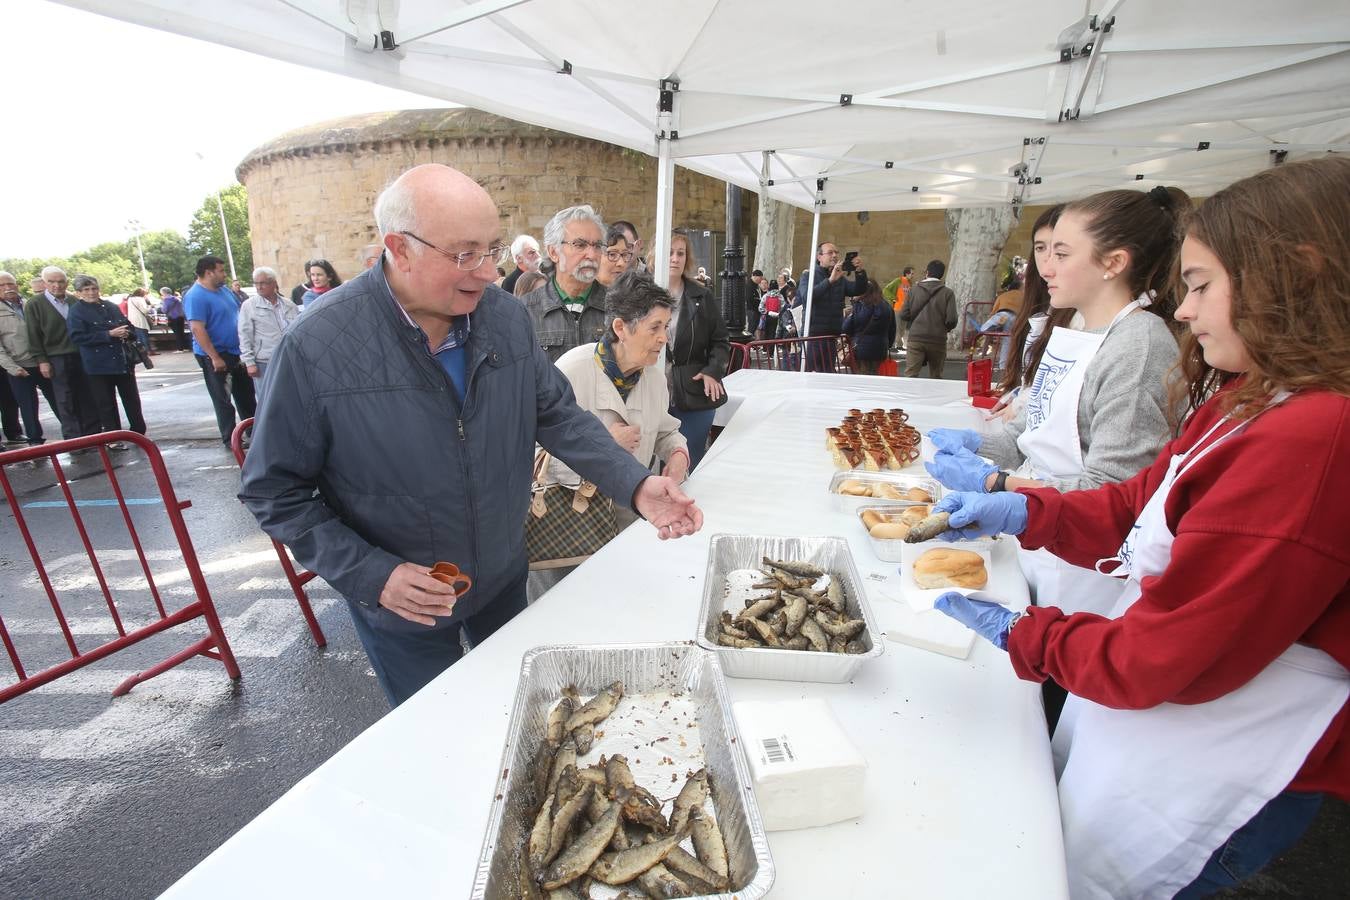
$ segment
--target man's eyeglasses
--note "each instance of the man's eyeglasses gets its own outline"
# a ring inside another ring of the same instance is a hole
[[[604,252],[606,257],[610,262],[617,262],[622,261],[627,262],[631,262],[635,254],[631,251],[608,250]]]
[[[599,252],[604,252],[606,245],[602,240],[594,241],[587,241],[580,238],[567,241],[561,243],[571,247],[579,253],[584,253],[588,247]]]
[[[457,253],[445,250],[409,231],[398,232],[415,240],[454,262],[459,270],[472,271],[477,269],[486,261],[490,259],[495,263],[501,263],[509,254],[509,245],[494,245],[483,251],[468,251]]]

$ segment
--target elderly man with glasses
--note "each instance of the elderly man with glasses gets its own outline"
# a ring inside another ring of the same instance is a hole
[[[527,564],[524,537],[536,442],[611,497],[646,517],[662,539],[687,535],[701,528],[702,514],[670,478],[654,476],[618,444],[595,416],[577,406],[572,388],[535,342],[529,316],[520,303],[495,285],[495,264],[504,257],[498,212],[487,191],[458,170],[434,164],[410,168],[376,200],[375,219],[386,250],[382,262],[340,286],[291,325],[271,360],[266,392],[242,475],[241,498],[267,532],[343,594],[382,688],[396,706],[461,657],[461,636],[472,647],[525,608]],[[436,562],[453,563],[468,578],[450,586],[431,574]]]
[[[521,298],[530,314],[538,341],[550,360],[556,362],[565,352],[580,345],[597,342],[605,332],[605,287],[597,281],[602,258],[606,251],[604,223],[588,204],[565,208],[555,214],[545,226],[544,243],[552,268],[548,282]]]

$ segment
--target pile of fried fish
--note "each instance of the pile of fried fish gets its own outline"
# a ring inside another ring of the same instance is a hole
[[[861,654],[868,650],[861,638],[865,628],[865,620],[848,618],[844,595],[839,579],[832,574],[824,591],[813,587],[827,572],[819,567],[801,561],[773,560],[763,557],[760,570],[764,578],[750,586],[768,593],[746,599],[744,610],[735,615],[728,611],[721,613],[717,640],[720,645],[740,649],[769,648],[855,654]]]
[[[624,755],[601,756],[596,764],[583,766],[578,761],[592,749],[596,727],[614,711],[624,694],[624,683],[617,681],[585,703],[570,685],[549,713],[544,738],[533,768],[534,819],[521,858],[519,885],[521,898],[588,898],[594,882],[623,887],[629,897],[675,898],[722,892],[730,888],[728,856],[718,822],[705,808],[710,793],[706,768],[690,774],[673,802],[669,819],[663,813],[664,803],[636,782]],[[696,854],[690,854],[679,845],[690,837]]]

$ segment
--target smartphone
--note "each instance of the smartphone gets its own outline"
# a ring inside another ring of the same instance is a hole
[[[853,272],[855,269],[854,259],[858,256],[858,251],[847,251],[841,268],[845,272]]]

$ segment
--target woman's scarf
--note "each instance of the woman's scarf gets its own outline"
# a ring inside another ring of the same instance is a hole
[[[608,336],[604,336],[596,345],[594,357],[601,370],[610,380],[618,392],[622,400],[626,401],[629,395],[636,388],[643,370],[639,368],[627,377],[621,371],[616,359],[612,342]]]

